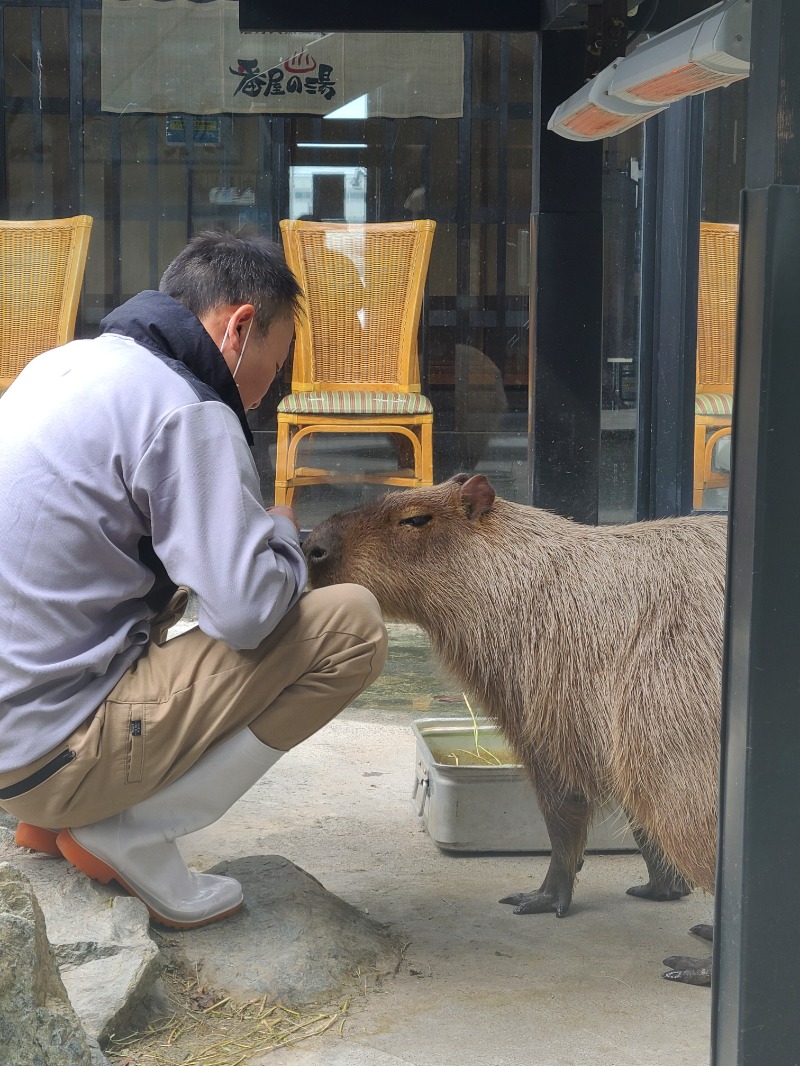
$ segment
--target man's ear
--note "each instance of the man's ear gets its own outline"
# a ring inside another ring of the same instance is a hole
[[[235,329],[241,328],[246,330],[249,325],[254,322],[255,316],[255,308],[252,304],[247,303],[237,306],[232,316]]]
[[[471,477],[463,483],[460,495],[463,506],[469,519],[475,521],[488,511],[492,506],[497,496],[493,487],[484,475],[478,474]]]

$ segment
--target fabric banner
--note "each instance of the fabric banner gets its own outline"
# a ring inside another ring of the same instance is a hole
[[[238,3],[228,0],[102,0],[101,108],[111,112],[187,113],[201,115],[224,113],[301,113],[325,115],[357,100],[360,104],[359,117],[461,117],[463,110],[464,51],[462,34],[454,33],[239,33]]]

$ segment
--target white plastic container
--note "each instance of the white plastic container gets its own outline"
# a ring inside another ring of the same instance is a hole
[[[507,761],[508,744],[490,720],[477,718],[478,744],[499,758],[502,764],[454,765],[440,761],[451,752],[469,762],[469,753],[475,751],[475,727],[471,718],[423,718],[414,722],[412,727],[417,741],[415,778],[411,800],[432,839],[443,850],[465,852],[549,852],[551,848],[549,837],[531,785],[521,765]],[[597,812],[586,843],[588,851],[636,851],[636,844],[619,807],[608,805]]]

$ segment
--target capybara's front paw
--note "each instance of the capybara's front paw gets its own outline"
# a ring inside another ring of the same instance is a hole
[[[668,980],[700,986],[711,986],[712,962],[711,957],[703,958],[695,958],[680,956],[672,956],[663,960],[664,964],[672,968],[662,975]]]
[[[567,913],[571,900],[561,898],[549,892],[537,891],[528,893],[515,893],[501,899],[500,903],[514,905],[514,914],[531,914],[555,912],[558,917],[562,917]]]

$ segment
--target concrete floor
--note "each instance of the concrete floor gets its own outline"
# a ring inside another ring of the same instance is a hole
[[[712,920],[712,900],[696,894],[676,903],[653,904],[625,895],[628,885],[646,880],[643,862],[635,855],[588,856],[569,916],[517,916],[497,902],[506,893],[538,886],[548,863],[546,856],[443,853],[430,838],[410,802],[417,753],[410,723],[419,716],[463,716],[460,695],[432,663],[424,635],[410,626],[390,628],[390,658],[383,678],[324,730],[288,755],[217,824],[186,839],[183,852],[192,865],[210,866],[221,860],[256,854],[281,854],[319,879],[325,887],[401,936],[407,947],[398,975],[353,1001],[344,1029],[252,1062],[272,1066],[583,1066],[701,1066],[709,1061],[709,989],[670,984],[661,977],[665,955],[707,955],[707,945],[687,933],[693,923]]]

